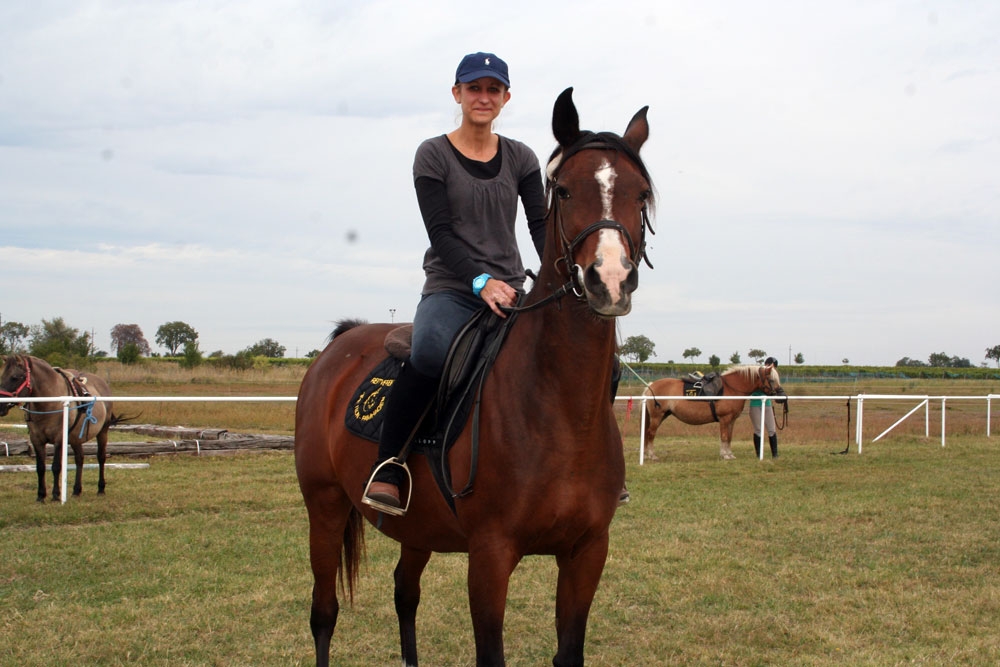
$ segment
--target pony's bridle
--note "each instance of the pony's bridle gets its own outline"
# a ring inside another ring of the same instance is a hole
[[[12,392],[0,389],[0,396],[14,398],[22,397],[22,392],[26,390],[29,395],[31,391],[31,369],[29,361],[25,358],[23,360],[25,371],[25,378],[17,388]]]
[[[773,381],[771,374],[771,366],[761,366],[759,369],[759,374],[763,390],[765,394],[771,396],[775,395],[775,391]]]
[[[559,164],[550,176],[550,181],[547,186],[550,199],[550,215],[554,216],[555,222],[563,247],[563,255],[556,260],[556,264],[563,264],[569,277],[567,286],[579,300],[585,297],[584,287],[579,283],[580,268],[573,260],[575,250],[593,233],[602,229],[612,229],[619,232],[625,239],[629,247],[630,260],[637,266],[640,261],[645,261],[648,267],[653,268],[646,252],[645,235],[648,228],[650,234],[655,234],[648,216],[648,206],[644,204],[641,210],[641,229],[638,246],[624,225],[615,220],[605,219],[592,223],[582,230],[571,241],[567,237],[560,206],[558,174],[562,166],[576,153],[589,149],[610,150],[624,154],[634,163],[648,183],[649,177],[642,160],[618,135],[608,132],[595,133],[587,132],[561,154]]]

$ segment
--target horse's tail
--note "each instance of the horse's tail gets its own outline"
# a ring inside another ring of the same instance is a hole
[[[361,561],[365,553],[364,532],[364,520],[362,514],[352,505],[344,531],[341,563],[339,570],[339,580],[342,591],[346,593],[349,600],[353,605],[353,594],[359,574]]]
[[[123,415],[118,415],[112,412],[109,424],[109,426],[113,426],[129,421],[131,421],[141,416],[141,412],[134,415],[129,416]]]

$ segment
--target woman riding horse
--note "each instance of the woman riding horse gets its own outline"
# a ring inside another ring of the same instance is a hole
[[[429,460],[411,454],[413,497],[405,517],[384,514],[362,503],[363,487],[378,453],[374,444],[349,432],[343,424],[356,389],[385,358],[384,339],[398,325],[388,324],[342,327],[303,378],[296,409],[296,468],[310,523],[310,559],[315,580],[310,621],[319,667],[326,667],[339,609],[338,579],[351,598],[363,547],[364,518],[402,545],[394,579],[403,664],[417,665],[415,621],[420,595],[420,576],[433,552],[467,552],[469,606],[475,638],[477,665],[504,665],[503,622],[509,577],[525,554],[554,554],[559,569],[556,599],[557,667],[582,665],[587,618],[608,553],[609,529],[623,484],[625,468],[620,431],[608,396],[612,381],[611,359],[616,347],[615,319],[630,312],[632,292],[636,289],[653,188],[638,152],[649,134],[645,107],[633,117],[624,134],[582,132],[570,88],[558,97],[553,112],[553,130],[559,145],[548,164],[546,235],[540,272],[478,393],[478,410],[445,456],[450,479],[475,480],[470,489],[446,496],[438,491]],[[568,395],[578,397],[571,403],[556,398]]]

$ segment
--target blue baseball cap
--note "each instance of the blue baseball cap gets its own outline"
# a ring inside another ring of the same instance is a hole
[[[493,77],[509,88],[510,84],[507,64],[493,53],[478,52],[464,56],[456,71],[456,83],[467,83],[483,77]]]

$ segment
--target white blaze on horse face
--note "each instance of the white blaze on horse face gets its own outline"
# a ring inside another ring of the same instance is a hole
[[[599,236],[596,269],[608,291],[612,303],[616,303],[622,298],[621,285],[628,278],[630,263],[626,249],[620,232],[613,229],[602,229]],[[617,178],[617,173],[609,161],[605,158],[595,172],[594,176],[600,187],[602,206],[602,220],[613,220],[614,185]]]

